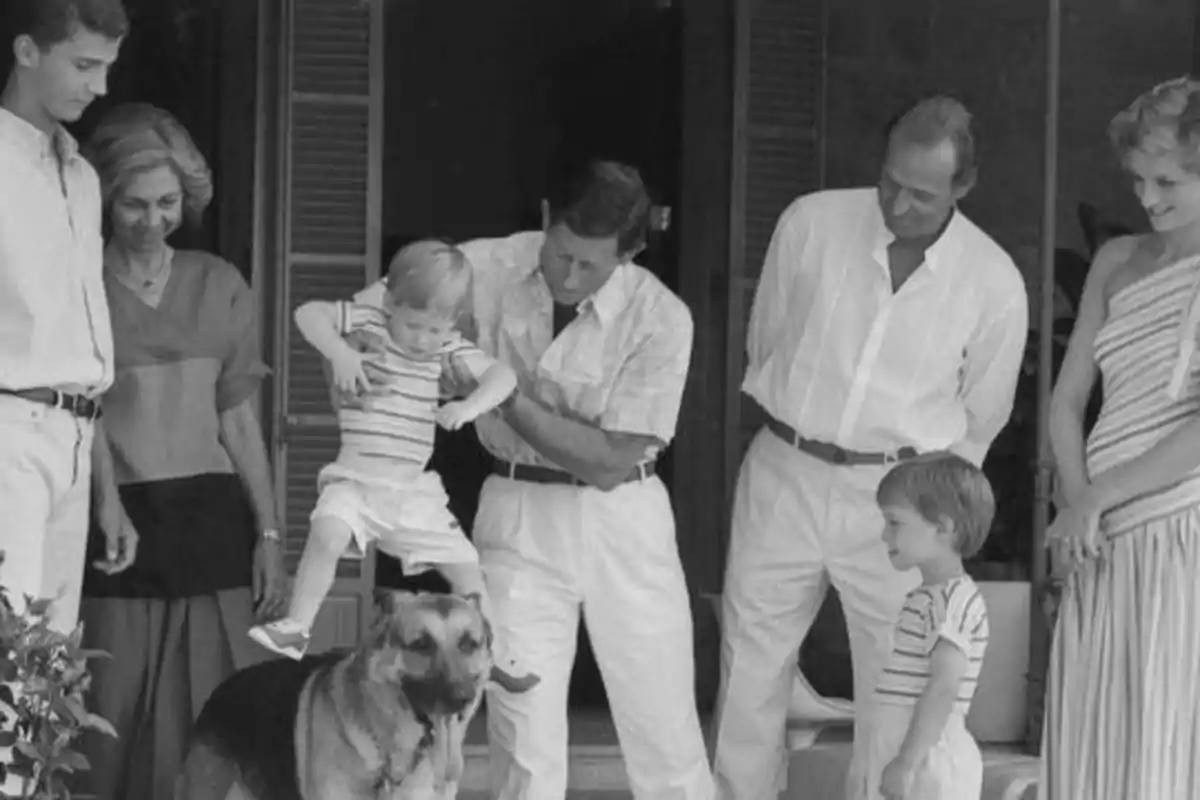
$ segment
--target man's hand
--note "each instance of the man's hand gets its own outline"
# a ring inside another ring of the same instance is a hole
[[[285,612],[288,598],[287,579],[281,542],[261,537],[255,549],[253,568],[253,596],[256,616],[262,621],[269,621],[280,618]]]
[[[122,572],[134,563],[136,556],[138,536],[131,522],[126,518],[114,526],[105,527],[104,531],[106,542],[106,559],[94,561],[94,566],[101,571],[110,575]]]

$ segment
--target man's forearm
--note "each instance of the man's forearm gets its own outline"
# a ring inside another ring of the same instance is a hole
[[[107,532],[115,532],[121,528],[125,515],[116,480],[111,451],[101,418],[94,423],[92,454],[92,482],[96,507],[96,515],[101,526]]]
[[[517,394],[503,410],[503,420],[520,436],[540,454],[581,480],[606,491],[618,486],[645,457],[650,437],[608,432],[589,424],[564,418],[554,414],[523,395]]]

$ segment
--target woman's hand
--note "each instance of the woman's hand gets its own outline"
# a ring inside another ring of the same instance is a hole
[[[1085,494],[1075,502],[1060,509],[1046,534],[1046,546],[1054,549],[1059,567],[1070,572],[1076,570],[1089,560],[1100,556],[1102,549],[1100,526],[1101,509],[1099,504]]]
[[[256,616],[263,621],[269,621],[279,618],[285,613],[288,598],[287,577],[283,559],[282,542],[272,539],[260,538],[255,549],[253,567],[253,594]]]

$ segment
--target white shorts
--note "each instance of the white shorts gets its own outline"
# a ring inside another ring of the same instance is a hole
[[[447,505],[449,500],[438,474],[431,470],[418,473],[410,481],[402,483],[368,479],[337,464],[323,468],[318,477],[319,498],[310,519],[330,517],[340,520],[350,528],[353,538],[348,557],[362,557],[373,541],[382,552],[399,559],[407,575],[417,574],[444,564],[478,564],[478,554]]]
[[[920,800],[980,800],[982,789],[982,758],[977,744],[967,729],[962,712],[953,711],[941,736],[917,770],[908,796]],[[864,771],[866,780],[851,796],[856,800],[879,800],[879,786],[882,772],[899,752],[915,710],[915,705],[905,706],[873,702],[867,712],[865,730],[869,742]]]

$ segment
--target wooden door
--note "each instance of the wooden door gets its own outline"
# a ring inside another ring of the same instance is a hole
[[[264,173],[260,176],[260,243],[256,276],[266,301],[264,307],[274,366],[273,395],[268,402],[277,491],[285,510],[287,567],[294,573],[308,533],[308,520],[317,498],[316,479],[319,469],[335,458],[339,440],[321,360],[299,334],[292,319],[295,309],[308,299],[344,299],[379,277],[383,111],[383,0],[261,0],[264,19],[261,51],[259,154]],[[315,624],[312,651],[355,645],[369,624],[374,580],[374,557],[340,562],[334,587]]]

